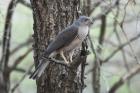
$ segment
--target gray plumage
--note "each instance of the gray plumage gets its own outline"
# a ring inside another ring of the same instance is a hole
[[[49,44],[48,48],[45,50],[45,55],[46,57],[50,55],[50,54],[56,50],[58,50],[68,45],[68,43],[69,45],[71,41],[72,42],[77,35],[78,31],[78,26],[75,26],[74,24],[72,25],[71,26],[66,28],[64,31],[60,32],[60,34],[58,34],[53,42]]]
[[[56,38],[49,44],[42,57],[44,58],[40,60],[39,64],[36,68],[36,70],[32,73],[33,74],[29,77],[35,79],[35,78],[39,78],[42,74],[49,63],[51,61],[45,62],[47,61],[47,58],[55,56],[56,54],[60,54],[66,63],[69,63],[67,58],[65,54],[66,53],[67,53],[69,57],[69,61],[73,62],[72,61],[73,51],[75,50],[77,46],[80,46],[83,41],[86,37],[88,35],[89,27],[92,22],[90,18],[85,16],[80,16],[78,20],[74,21],[74,23],[70,26],[68,27],[56,36]],[[46,59],[44,59],[45,57]]]

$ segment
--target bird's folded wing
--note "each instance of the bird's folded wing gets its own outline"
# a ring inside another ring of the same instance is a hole
[[[52,53],[54,51],[64,47],[68,45],[74,40],[78,33],[78,27],[71,25],[73,26],[71,26],[67,28],[59,34],[57,36],[55,40],[54,41],[50,43],[46,51],[48,54]]]

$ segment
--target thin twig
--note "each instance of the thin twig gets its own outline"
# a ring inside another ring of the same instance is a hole
[[[94,69],[93,74],[93,88],[95,93],[100,93],[100,68],[102,61],[101,63],[101,59],[97,59],[95,58],[93,69]],[[100,35],[98,41],[100,45],[103,45],[104,41],[104,39],[106,31],[106,17],[104,14],[101,18],[101,24],[100,31]],[[97,52],[100,56],[102,53],[102,47],[101,49],[98,45],[97,50]]]
[[[127,45],[131,42],[135,41],[136,40],[140,37],[140,32],[138,35],[132,38],[125,43],[124,43],[121,45],[115,50],[107,57],[105,57],[107,58],[102,61],[103,62],[107,62],[118,52]]]
[[[120,46],[122,43],[118,32],[117,31],[117,23],[118,23],[116,19],[118,18],[120,12],[118,11],[120,11],[119,6],[120,1],[119,3],[118,1],[117,10],[117,11],[114,17],[115,21],[114,19],[114,31],[119,43]],[[127,70],[128,72],[129,70],[129,68],[127,63],[127,59],[125,54],[124,49],[121,49],[122,56],[124,61],[125,66]]]
[[[22,73],[25,73],[27,71],[25,69],[16,67],[16,68],[12,70],[14,71]],[[32,72],[31,71],[27,74],[30,75],[31,75]]]
[[[126,10],[127,6],[131,0],[128,0],[127,4],[125,5],[124,10],[125,10],[123,18],[120,24],[120,26],[122,30],[121,30],[123,33],[127,41],[129,41],[129,40],[125,31],[124,30],[123,25],[125,18],[126,14]],[[135,53],[132,45],[131,46],[131,42],[128,44],[132,53],[134,58],[139,65],[140,63],[140,62],[137,57]]]
[[[25,73],[27,71],[23,68],[19,68],[17,67],[12,70],[20,73]],[[0,72],[2,72],[2,68],[0,66]],[[28,75],[29,75],[33,72],[29,72]]]
[[[114,17],[115,21],[114,19],[114,31],[119,43],[120,46],[122,43],[118,32],[117,31],[117,19],[119,15],[120,11],[119,13],[120,9],[119,8],[120,1],[117,6],[117,11]],[[122,56],[124,61],[123,60],[124,64],[125,68],[126,66],[127,73],[129,70],[129,68],[127,60],[126,55],[124,51],[124,49],[121,49]],[[130,90],[131,89],[130,86],[130,81],[128,81],[127,84],[128,89]]]
[[[14,92],[16,89],[21,83],[25,78],[32,69],[34,66],[35,65],[31,65],[28,70],[27,70],[23,76],[19,81],[19,83],[18,81],[12,89],[11,88],[11,93],[15,93]]]
[[[13,65],[14,66],[9,67],[11,72],[13,70],[14,70],[20,62],[24,59],[25,59],[25,58],[32,50],[33,49],[28,49],[25,53],[17,58]]]
[[[125,20],[124,23],[130,23],[138,20],[140,17],[139,16],[136,18],[133,17]],[[114,25],[112,23],[108,23],[107,26],[108,27],[112,27]],[[99,24],[95,25],[97,24],[95,24],[94,28],[97,28],[101,25]],[[116,19],[115,18],[115,20],[116,20]],[[118,22],[118,24],[119,24],[119,23]],[[110,36],[111,36],[111,35],[110,34]]]
[[[119,0],[116,0],[114,4],[108,7],[108,9],[106,6],[106,10],[102,11],[102,13],[97,15],[97,16],[92,18],[93,22],[96,20],[101,18],[101,17],[109,14],[113,8],[115,8]]]
[[[89,12],[90,14],[89,15],[93,14],[91,13],[94,12],[95,9],[101,4],[103,0],[98,0],[100,1],[94,1],[94,5],[93,3],[92,7],[93,5],[92,9],[88,10],[91,12]]]
[[[107,9],[105,9],[107,10],[103,12],[96,17],[92,18],[93,22],[96,20],[101,18],[102,20],[101,31],[100,34],[101,32],[99,39],[99,44],[101,44],[102,46],[104,37],[105,34],[106,22],[105,18],[106,20],[106,15],[117,5],[118,1],[119,0],[116,0],[115,3],[116,4],[114,4]],[[93,71],[94,69],[93,74],[93,88],[94,92],[99,93],[100,91],[100,68],[101,60],[96,57],[95,59],[95,63],[93,69],[94,67]],[[102,52],[101,48],[98,47],[98,51],[101,55],[101,50]],[[95,48],[92,49],[93,53],[95,52],[94,49]],[[92,46],[93,46],[92,42],[91,45]]]
[[[22,43],[12,50],[11,49],[10,55],[12,55],[22,48],[31,44],[32,43],[32,39],[30,38],[28,39],[24,42]]]
[[[137,57],[135,53],[132,45],[131,46],[131,42],[128,43],[130,44],[128,44],[132,53],[133,58],[136,60],[137,64],[140,64],[140,62]],[[122,31],[123,32],[125,37],[128,42],[129,40],[126,33],[123,28],[124,27],[121,27]]]

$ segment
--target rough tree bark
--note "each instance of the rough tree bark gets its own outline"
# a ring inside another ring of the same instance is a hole
[[[79,8],[80,0],[31,0],[31,2],[33,10],[34,25],[33,30],[34,28],[34,36],[33,34],[34,42],[33,46],[34,52],[34,59],[36,66],[38,63],[38,61],[40,56],[43,52],[44,50],[47,46],[50,41],[63,29],[72,23],[78,16],[78,11],[77,9]],[[84,51],[79,51],[74,54],[76,54],[74,58],[75,58],[75,62],[72,63],[70,68],[60,64],[56,64],[55,62],[51,62],[47,68],[45,72],[37,81],[37,93],[82,93],[82,92],[84,85],[83,79],[84,67],[84,62],[86,62],[86,55],[83,56]],[[83,63],[83,65],[79,65],[82,63]]]

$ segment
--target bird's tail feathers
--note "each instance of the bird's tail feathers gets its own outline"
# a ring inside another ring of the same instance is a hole
[[[45,59],[42,59],[39,64],[36,68],[34,72],[33,72],[29,78],[35,79],[40,77],[49,63],[49,60],[47,63]]]

